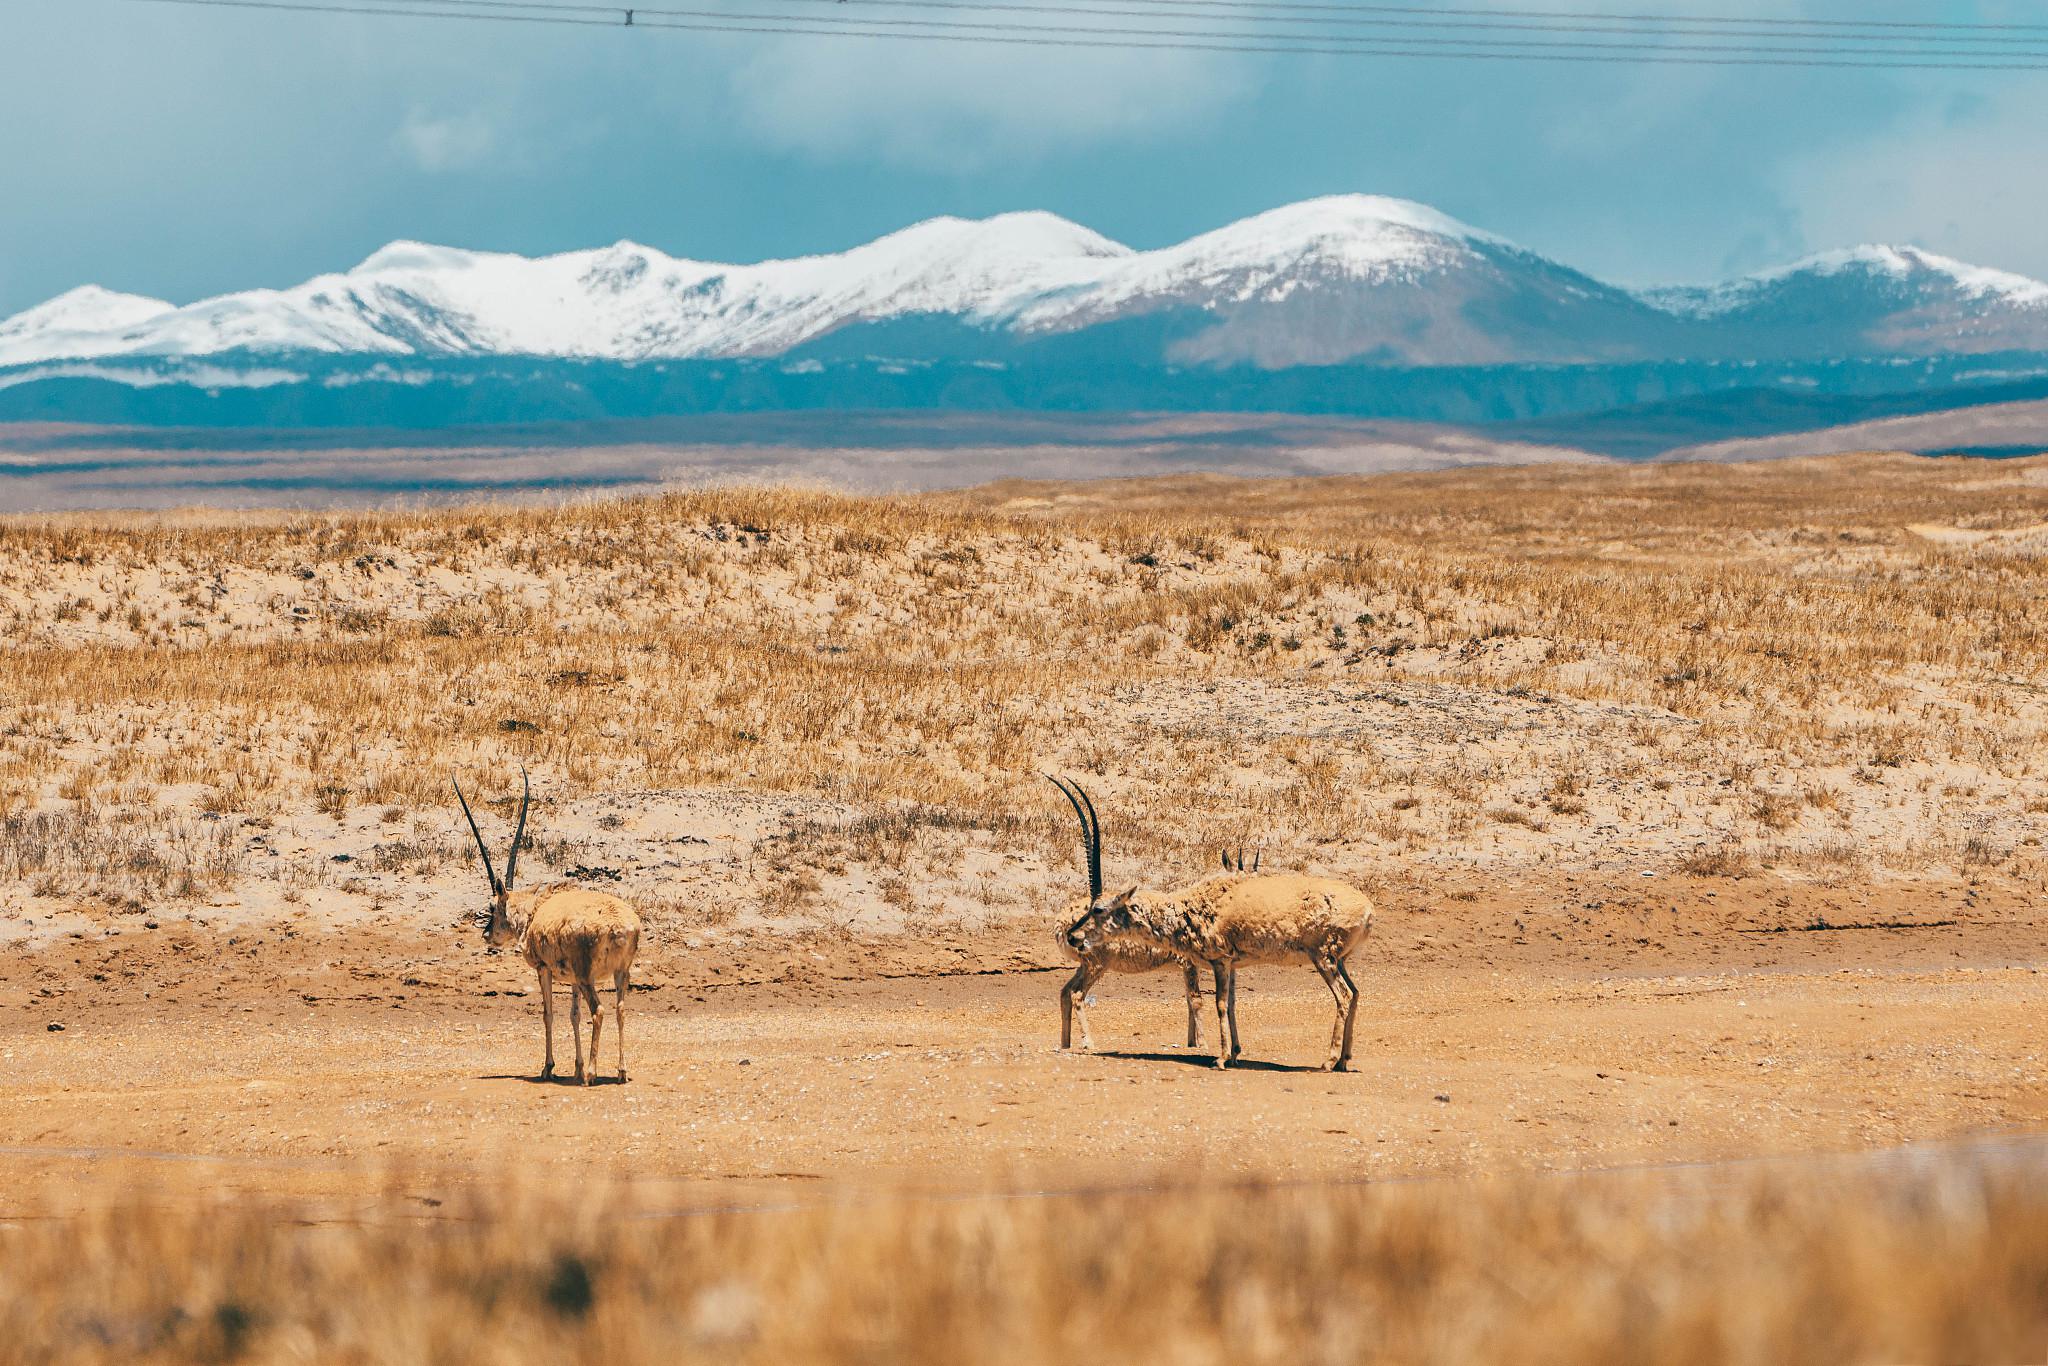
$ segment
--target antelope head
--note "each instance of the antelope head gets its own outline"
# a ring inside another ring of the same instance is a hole
[[[519,935],[509,916],[509,902],[530,801],[530,783],[522,766],[522,795],[511,845],[506,857],[504,880],[499,879],[482,836],[458,781],[454,782],[455,790],[472,833],[489,883],[490,897],[488,905],[477,916],[478,927],[483,931],[487,944],[499,948],[515,941]]]
[[[1100,949],[1115,933],[1127,927],[1129,898],[1136,890],[1135,886],[1113,897],[1105,897],[1101,865],[1102,847],[1100,824],[1091,800],[1076,782],[1045,775],[1067,798],[1081,824],[1084,842],[1084,856],[1088,882],[1088,897],[1070,902],[1062,943],[1070,952],[1085,958]]]

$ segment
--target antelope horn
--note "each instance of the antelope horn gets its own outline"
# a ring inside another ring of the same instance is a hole
[[[1102,859],[1102,838],[1099,818],[1087,793],[1076,781],[1073,785],[1087,807],[1091,833],[1088,858],[1091,898],[1099,898],[1103,892]]]
[[[1255,850],[1252,872],[1256,873],[1262,861],[1263,846],[1259,845]],[[1240,851],[1240,868],[1242,868],[1242,857]]]
[[[486,845],[458,781],[451,778],[462,809],[473,835],[494,896],[502,891],[504,884],[500,883],[491,862]]]
[[[1089,877],[1091,898],[1099,898],[1102,890],[1099,825],[1091,802],[1077,784],[1072,784],[1050,774],[1044,774],[1046,778],[1056,786],[1069,801],[1082,825],[1084,838],[1084,850]]]
[[[513,841],[508,856],[504,887],[508,891],[513,887],[516,868],[530,801],[530,781],[522,764],[522,797],[518,813]]]
[[[1227,871],[1231,870],[1232,866],[1230,853],[1227,849],[1221,851],[1221,860],[1223,868]]]

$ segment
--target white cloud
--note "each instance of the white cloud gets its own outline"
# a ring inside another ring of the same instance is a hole
[[[445,115],[433,115],[414,108],[396,133],[397,146],[422,170],[436,173],[466,169],[484,164],[498,147],[495,122],[479,110]]]
[[[797,38],[765,43],[736,73],[731,84],[749,132],[771,147],[823,157],[876,158],[917,169],[959,172],[1088,147],[1199,135],[1207,121],[1251,90],[1255,63],[1221,54],[1070,49],[993,48],[945,43],[922,45]]]

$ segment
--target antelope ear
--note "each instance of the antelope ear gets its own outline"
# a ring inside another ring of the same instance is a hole
[[[1123,905],[1128,905],[1138,889],[1138,885],[1132,885],[1117,896],[1114,900],[1114,904]]]

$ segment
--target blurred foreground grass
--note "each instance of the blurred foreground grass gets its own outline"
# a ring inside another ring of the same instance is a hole
[[[401,1182],[350,1212],[164,1191],[97,1213],[46,1218],[15,1208],[0,1229],[0,1355],[10,1361],[633,1362],[700,1360],[799,1362],[1354,1362],[2039,1362],[2048,1359],[2048,1190],[2029,1172],[1958,1159],[1819,1181],[1808,1171],[1726,1169],[1370,1187],[1182,1188],[1147,1194],[858,1199],[792,1207],[685,1212],[640,1207],[628,1186],[576,1195],[507,1186],[429,1206]]]

